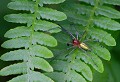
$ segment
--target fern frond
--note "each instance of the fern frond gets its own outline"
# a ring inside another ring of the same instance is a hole
[[[44,34],[44,33],[39,33],[39,32],[37,32],[33,34],[33,37],[34,38],[32,42],[34,44],[38,43],[44,45],[50,46],[53,47],[57,45],[57,41],[55,40],[55,38],[53,38],[53,37],[47,34]],[[28,37],[20,37],[20,38],[11,39],[11,40],[6,41],[1,46],[5,48],[21,48],[22,47],[28,48],[29,47],[29,38]],[[41,37],[44,36],[45,38]],[[46,38],[48,38],[46,39]],[[42,39],[42,40],[41,39]]]
[[[61,21],[67,18],[65,14],[62,12],[55,10],[54,10],[50,8],[41,7],[41,9],[40,7],[38,11],[37,11],[40,15],[42,18],[47,19],[53,20],[56,21]],[[39,19],[39,16],[38,17]]]
[[[92,81],[93,77],[92,76],[92,72],[88,65],[81,61],[79,58],[72,61],[71,57],[69,60],[70,61],[66,61],[62,60],[64,61],[60,60],[56,60],[55,62],[55,59],[52,63],[53,68],[54,66],[54,70],[59,71],[60,73],[60,71],[64,72],[66,77],[62,78],[67,80],[72,78],[74,78],[69,76],[69,78],[67,74],[69,74],[70,71],[74,70],[76,73],[77,75],[77,73],[81,75],[78,75],[81,77],[78,77],[83,79],[83,75],[87,80]],[[80,54],[78,49],[77,51],[76,49],[75,53],[74,53],[70,55],[75,55],[75,54],[79,55]],[[89,59],[88,62],[90,60],[91,61],[93,60]],[[72,81],[71,79],[70,81]]]
[[[68,76],[69,76],[70,80],[69,78],[68,81],[77,82],[81,81],[82,82],[87,82],[81,75],[73,70],[71,70]]]
[[[30,59],[31,63],[30,61],[30,66],[32,66],[34,68],[41,69],[48,72],[52,72],[53,70],[53,69],[47,61],[42,58],[36,57],[31,57]]]
[[[103,46],[115,46],[116,44],[115,40],[110,33],[107,32],[107,30],[115,31],[120,30],[120,26],[119,22],[114,19],[119,19],[120,17],[120,12],[116,10],[113,6],[109,6],[112,5],[119,5],[120,1],[118,0],[80,0],[76,1],[72,0],[19,0],[11,0],[13,1],[8,4],[8,8],[15,10],[18,10],[26,13],[10,14],[5,16],[4,19],[9,22],[16,23],[20,23],[25,24],[12,29],[6,32],[5,37],[9,38],[9,40],[5,41],[1,46],[5,48],[13,49],[13,48],[18,50],[16,50],[10,51],[2,55],[0,59],[6,61],[13,61],[17,60],[18,62],[20,61],[23,63],[17,63],[6,67],[0,70],[0,74],[1,76],[5,76],[15,74],[22,74],[19,76],[15,77],[7,82],[65,82],[88,82],[88,81],[92,82],[93,78],[91,67],[98,71],[98,72],[102,73],[104,70],[103,64],[101,58],[109,61],[111,57],[109,51]],[[67,42],[71,42],[70,36],[62,32],[60,32],[61,30],[59,24],[62,26],[74,35],[78,30],[79,35],[81,36],[77,38],[80,40],[80,44],[85,43],[89,48],[89,50],[84,50],[84,47],[83,50],[81,46],[77,49],[72,49],[72,48],[68,50],[64,48],[67,48],[66,44]],[[60,4],[58,3],[62,3],[63,4],[59,6],[55,5],[51,5],[53,4]],[[47,59],[53,57],[53,52],[55,56],[55,58],[51,59]],[[59,46],[54,49],[53,47],[57,46],[57,43],[58,45]],[[53,9],[49,7],[53,7],[55,9]],[[95,42],[96,39],[99,42]],[[63,21],[64,22],[59,22],[59,21]],[[57,25],[55,21],[57,21]],[[63,12],[59,11],[62,10]],[[65,27],[68,26],[70,27]],[[56,34],[51,34],[54,33]],[[38,69],[37,71],[35,70]],[[58,39],[58,43],[57,42]]]
[[[46,47],[38,45],[36,45],[32,47],[31,50],[32,55],[35,56],[47,58],[52,58],[53,57],[53,53]]]
[[[30,76],[34,78],[30,78],[31,81],[42,82],[54,82],[54,81],[43,74],[39,72],[32,71],[30,75]]]
[[[92,28],[91,30],[90,28],[89,34],[90,34],[92,38],[104,43],[109,46],[115,46],[116,44],[116,43],[115,39],[111,36],[112,35],[102,30],[94,28]]]
[[[7,15],[3,18],[9,22],[19,23],[23,23],[26,24],[26,22],[29,27],[32,23],[33,21],[33,14],[24,14],[21,13],[17,14],[13,14]]]
[[[101,0],[102,2],[102,3],[115,5],[120,5],[120,1],[118,0]]]
[[[110,52],[104,47],[103,47],[98,44],[91,43],[89,44],[91,48],[92,48],[94,53],[98,55],[100,57],[104,59],[109,61],[111,58]]]
[[[27,82],[27,78],[28,78],[26,74],[20,76],[18,76],[14,78],[13,79],[8,81],[9,82]]]
[[[76,31],[79,33],[80,37],[78,37],[80,41],[88,45],[88,46],[90,50],[79,49],[79,51],[77,48],[73,49],[71,49],[77,46],[74,46],[68,50],[64,49],[67,48],[65,43],[74,41],[72,40],[73,41],[68,40],[66,36],[62,33],[59,34],[60,37],[62,37],[61,39],[57,38],[58,41],[60,45],[54,50],[53,48],[54,53],[59,56],[55,58],[56,59],[52,61],[51,64],[55,70],[56,71],[52,74],[51,72],[50,76],[49,74],[46,75],[53,77],[52,78],[56,80],[57,76],[54,75],[60,75],[57,73],[59,73],[65,77],[62,80],[62,82],[67,82],[65,81],[72,82],[80,82],[78,81],[85,82],[89,81],[91,82],[93,78],[92,73],[92,72],[89,65],[99,72],[102,73],[104,70],[103,64],[101,58],[109,61],[111,57],[110,54],[110,52],[103,46],[115,46],[116,44],[115,40],[111,35],[111,34],[107,32],[107,30],[116,31],[116,30],[120,30],[120,25],[118,21],[114,19],[119,19],[120,17],[120,12],[116,10],[113,6],[111,6],[106,4],[110,4],[108,0],[108,3],[107,0],[86,0],[71,1],[69,0],[59,6],[61,7],[61,8],[67,16],[67,20],[61,23],[60,24],[66,29],[74,35],[75,33],[76,35]],[[80,78],[80,80],[79,81],[75,79],[76,76]],[[118,3],[120,2],[116,0],[117,1],[112,1],[114,6],[114,2],[118,2]],[[62,47],[61,49],[61,46],[64,46],[64,48]],[[78,1],[79,1],[81,2],[79,3]],[[73,4],[68,4],[71,3]],[[61,51],[59,50],[62,49]]]
[[[34,8],[35,3],[33,1],[25,0],[19,0],[17,1],[16,1],[8,3],[8,8],[15,10],[24,10],[34,12],[35,10],[35,6]]]
[[[39,72],[33,72],[33,70],[30,74],[26,74],[18,76],[8,81],[9,82],[27,82],[31,81],[40,82],[54,82],[54,81],[43,74]],[[28,79],[29,79],[29,80],[28,81]]]
[[[20,60],[28,60],[29,58],[29,51],[28,50],[20,49],[19,50],[11,51],[6,53],[2,55],[0,59],[5,61],[9,61]]]
[[[77,0],[80,1],[93,5],[95,5],[95,2],[99,2],[95,0]]]
[[[58,4],[64,2],[66,0],[39,0],[39,1],[44,3],[45,4]]]
[[[109,18],[101,17],[96,18],[94,20],[94,24],[99,27],[104,29],[113,30],[120,30],[120,23],[119,23],[116,21]]]
[[[94,69],[95,69],[99,72],[102,73],[104,70],[103,64],[101,59],[95,54],[91,52],[92,53],[89,53],[87,54],[91,56],[91,59],[89,56],[90,61],[91,62],[87,62],[92,65]]]
[[[5,76],[13,74],[17,74],[26,73],[27,71],[27,67],[25,62],[21,62],[23,63],[19,63],[8,66],[2,69],[1,68],[0,75]]]
[[[115,19],[119,19],[120,17],[120,12],[110,7],[105,6],[101,5],[103,6],[99,6],[96,10],[95,14],[98,15],[100,14],[101,15],[111,18]]]
[[[4,48],[19,48],[23,47],[28,48],[29,46],[29,38],[27,37],[21,37],[19,38],[11,39],[4,42],[1,46]]]
[[[100,1],[102,5],[103,3],[107,4],[118,5],[120,5],[120,1],[118,0],[102,0]],[[91,5],[95,5],[95,2],[97,1],[93,0],[78,0],[89,4],[90,2]]]
[[[74,63],[69,63],[65,61],[60,60],[58,61],[52,61],[55,62],[51,65],[53,66],[55,70],[60,71],[64,72],[65,76],[66,77],[61,78],[65,81],[70,81],[75,82],[73,81],[80,82],[78,81],[85,82],[87,81],[82,77],[84,76],[82,76],[75,71],[74,72],[74,68],[75,69],[73,65],[72,64]],[[77,70],[79,70],[79,71],[83,69],[81,68]],[[83,74],[85,75],[84,72]],[[55,75],[54,77],[56,77]],[[64,67],[61,67],[62,66]],[[84,66],[83,67],[84,69]],[[60,73],[61,73],[62,72],[60,72]],[[90,78],[90,77],[89,76],[89,78]],[[73,70],[72,70],[72,69],[73,69]]]
[[[60,26],[54,23],[51,22],[45,21],[44,20],[40,20],[35,23],[35,28],[34,29],[35,29],[35,31],[41,30],[41,31],[46,31],[51,33],[56,33],[62,31],[59,29],[60,27]],[[58,27],[59,27],[59,28]]]
[[[35,32],[33,35],[33,39],[32,43],[34,44],[38,43],[42,45],[46,45],[52,47],[53,47],[57,46],[57,42],[55,38],[47,34],[40,32]],[[43,38],[43,36],[44,36],[44,37]]]
[[[111,18],[115,19],[119,19],[120,17],[120,12],[110,7],[106,6],[102,6],[104,5],[100,6],[99,6],[96,8],[95,15],[101,15]],[[91,14],[88,12],[91,12],[91,9],[94,7],[90,6],[81,4],[73,4],[75,3],[67,5],[62,5],[62,7],[70,7],[69,11],[71,11],[71,10],[77,13],[84,14],[85,14],[89,16]]]
[[[71,67],[72,69],[78,71],[76,72],[81,72],[82,74],[87,80],[92,81],[93,77],[92,76],[92,72],[88,65],[85,64],[85,63],[78,59],[75,60],[75,61],[71,63]],[[82,66],[82,67],[81,68],[81,66]]]
[[[37,45],[36,45],[32,47],[30,53],[29,50],[19,49],[20,50],[11,51],[6,53],[1,56],[1,60],[8,61],[21,60],[28,60],[29,58],[29,54],[32,53],[31,55],[34,56],[42,57],[46,58],[50,58],[53,57],[53,53],[47,48],[43,46]]]
[[[88,21],[86,16],[85,16],[79,14],[75,14],[75,12],[71,13],[73,12],[66,12],[66,16],[67,14],[69,18],[68,19],[69,21],[74,23],[77,24],[83,24],[81,25],[86,26]]]
[[[30,27],[20,26],[18,27],[17,27],[13,29],[11,29],[5,33],[4,37],[9,38],[16,38],[24,36],[30,36]]]
[[[65,82],[65,78],[64,80],[65,74],[62,72],[50,72],[52,73],[48,73],[44,74],[50,77],[56,82]],[[61,78],[62,78],[62,79],[61,80]]]
[[[11,48],[9,49],[17,48],[17,50],[11,51],[6,53],[2,55],[0,59],[6,61],[13,61],[18,60],[22,61],[22,63],[18,63],[8,66],[7,66],[0,70],[0,75],[5,76],[15,74],[22,74],[19,76],[15,77],[7,82],[54,82],[51,78],[44,75],[45,72],[53,72],[53,68],[45,58],[52,58],[53,56],[53,55],[52,51],[47,48],[47,46],[52,47],[58,46],[57,45],[57,41],[54,37],[49,34],[52,33],[57,33],[61,31],[60,28],[60,26],[56,24],[51,21],[50,22],[47,20],[61,21],[66,19],[67,17],[64,13],[51,8],[44,7],[43,5],[46,4],[56,4],[64,2],[65,0],[23,0],[11,0],[13,1],[8,4],[8,8],[15,10],[23,10],[23,12],[26,11],[30,11],[30,12],[14,14],[10,14],[5,16],[4,19],[9,22],[26,24],[26,27],[25,25],[16,27],[17,28],[10,29],[10,30],[6,32],[5,37],[10,38],[10,40],[5,41],[1,46],[5,48]],[[35,71],[35,69],[40,69],[39,73]]]

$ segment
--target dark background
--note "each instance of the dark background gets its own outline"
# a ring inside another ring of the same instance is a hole
[[[111,55],[111,60],[109,61],[105,61],[103,60],[104,65],[105,69],[104,73],[101,74],[95,71],[93,71],[94,73],[94,78],[93,82],[120,82],[120,31],[116,31],[114,32],[110,32],[115,39],[116,39],[117,45],[114,47],[108,47],[109,51],[110,49]],[[4,38],[4,35],[6,31],[17,26],[19,24],[10,23],[5,21],[4,18],[5,15],[16,12],[16,11],[11,10],[7,8],[7,4],[11,1],[9,0],[0,0],[0,44],[1,44],[6,40],[8,39]],[[0,69],[1,69],[6,66],[14,62],[3,62],[1,59],[0,61]],[[0,78],[0,82],[5,82],[11,78],[15,76],[8,76],[4,77],[2,75]],[[5,49],[0,47],[0,55],[1,55],[6,52],[10,50]],[[116,6],[118,7],[114,7],[120,11],[120,7]],[[118,20],[116,21],[120,21],[120,19]]]

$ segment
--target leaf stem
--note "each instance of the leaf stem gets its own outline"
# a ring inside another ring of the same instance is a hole
[[[88,21],[88,23],[86,27],[85,26],[85,31],[81,40],[83,41],[86,37],[88,33],[90,25],[91,27],[93,23],[93,21],[94,15],[99,3],[99,0],[96,0],[95,4],[92,10],[91,11]]]
[[[31,62],[30,58],[32,55],[32,53],[30,52],[32,48],[33,44],[32,40],[33,41],[34,34],[35,30],[34,32],[35,23],[37,19],[36,19],[38,7],[38,0],[36,0],[35,5],[35,12],[33,13],[34,15],[33,14],[34,18],[32,24],[30,28],[31,33],[30,37],[29,46],[28,50],[29,48],[29,58],[27,62],[27,75],[28,73],[27,79],[28,77],[27,81],[29,82],[30,77],[29,74],[31,74],[31,71],[34,70],[34,67],[30,65],[32,64],[29,62]]]

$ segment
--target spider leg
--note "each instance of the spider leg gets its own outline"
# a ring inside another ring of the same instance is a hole
[[[74,45],[70,42],[66,44],[68,45],[67,46],[73,45],[72,46]]]
[[[69,50],[72,48],[73,48],[70,52],[65,54],[64,56],[65,58],[70,54],[76,49],[75,46],[72,45],[72,43],[68,43],[68,44],[73,46],[70,47],[66,49],[68,50],[64,49],[60,54]],[[53,58],[52,59],[50,62],[51,62],[56,59],[56,58],[60,55],[56,56]]]
[[[68,50],[72,48],[74,47],[72,46],[68,48],[66,49]]]
[[[79,34],[77,31],[76,34],[77,39],[78,41]]]
[[[66,29],[59,25],[61,27],[62,31],[66,32],[67,33],[71,36],[72,40],[73,39],[77,38],[70,32],[66,30]]]
[[[73,34],[62,27],[62,30],[70,35],[71,38],[74,39],[76,38]]]
[[[78,41],[79,35],[79,34],[76,28],[73,29],[76,31],[76,37]]]
[[[83,37],[86,32],[85,30],[81,36],[80,41],[82,41]]]
[[[66,57],[72,53],[76,48],[71,47],[74,48],[67,54],[66,54],[65,58]]]

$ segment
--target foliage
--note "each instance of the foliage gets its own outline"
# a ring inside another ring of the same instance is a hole
[[[5,33],[5,37],[10,38],[1,45],[3,48],[12,49],[11,51],[6,53],[1,56],[1,60],[8,61],[13,61],[17,60],[19,62],[14,64],[7,66],[0,70],[0,76],[6,76],[16,74],[21,74],[17,76],[7,82],[64,82],[88,82],[95,81],[97,80],[92,78],[95,73],[94,69],[101,73],[104,71],[104,67],[101,58],[110,61],[111,57],[110,53],[106,46],[115,46],[116,42],[109,32],[110,31],[115,31],[120,30],[120,24],[115,20],[120,18],[120,12],[115,9],[113,5],[120,5],[120,1],[118,0],[62,0],[13,0],[8,4],[8,8],[15,10],[19,10],[20,13],[16,14],[10,14],[5,16],[4,19],[9,22],[22,24],[22,26],[18,26],[13,29],[11,29]],[[63,32],[59,32],[61,31],[60,26],[61,26],[71,32],[76,36],[76,30],[79,34],[80,41],[86,43],[91,50],[86,51],[78,48],[74,48],[66,49],[69,48],[66,43],[71,41],[69,34]],[[37,72],[36,69],[40,69]],[[56,57],[53,57],[53,53],[54,55]]]
[[[53,52],[58,55],[56,57],[52,62],[51,60],[51,64],[55,70],[56,71],[48,75],[52,78],[57,82],[66,82],[64,81],[71,82],[83,82],[92,81],[93,79],[92,68],[93,68],[98,71],[98,72],[103,73],[104,69],[103,64],[101,58],[109,61],[111,58],[109,50],[106,48],[104,47],[111,46],[115,46],[116,44],[115,40],[111,35],[111,34],[106,31],[108,30],[113,31],[120,30],[120,23],[113,19],[119,19],[120,15],[120,12],[116,10],[108,4],[112,4],[111,3],[98,0],[81,0],[77,1],[67,0],[66,2],[60,5],[62,11],[67,14],[68,19],[60,23],[63,27],[74,34],[76,34],[76,30],[80,35],[80,40],[84,42],[90,47],[91,51],[86,51],[76,48],[68,50],[66,50],[65,43],[63,42],[68,42],[72,41],[68,39],[63,35],[63,33],[56,34],[55,36],[59,42],[58,49],[57,48],[53,49]],[[61,77],[59,76],[64,76],[64,80],[62,77],[62,80],[59,80],[56,76]],[[63,47],[61,49],[61,46],[65,46]],[[113,5],[117,5],[118,3],[117,4],[113,4]],[[102,82],[99,80],[96,81],[98,82],[98,81]],[[68,4],[71,3],[73,4]],[[58,38],[61,37],[63,38]],[[67,58],[66,56],[67,54]]]
[[[62,12],[50,8],[44,7],[43,8],[43,4],[57,4],[63,2],[64,0],[55,1],[49,0],[44,1],[38,0],[32,0],[34,1],[28,0],[11,0],[13,1],[8,4],[8,8],[15,10],[20,10],[27,11],[26,13],[10,14],[5,16],[4,19],[8,21],[9,22],[18,23],[22,23],[23,25],[24,26],[19,26],[13,29],[11,29],[5,33],[5,37],[10,38],[10,40],[5,41],[1,46],[5,48],[12,49],[16,49],[12,51],[6,53],[1,56],[1,60],[8,61],[12,61],[19,60],[19,63],[17,63],[4,67],[6,68],[1,69],[0,74],[2,76],[4,76],[16,74],[22,74],[8,81],[9,82],[39,82],[54,82],[53,80],[45,75],[44,75],[42,71],[47,72],[53,72],[53,69],[49,63],[49,62],[46,61],[46,58],[51,58],[53,57],[53,53],[47,47],[47,46],[51,47],[55,47],[57,44],[57,42],[55,38],[47,33],[45,32],[48,31],[51,33],[56,33],[60,31],[57,27],[60,27],[56,24],[48,21],[47,20],[61,21],[65,19],[66,19],[66,15]],[[57,29],[51,31],[52,28],[57,28]],[[35,71],[35,69],[40,69],[40,71]]]

